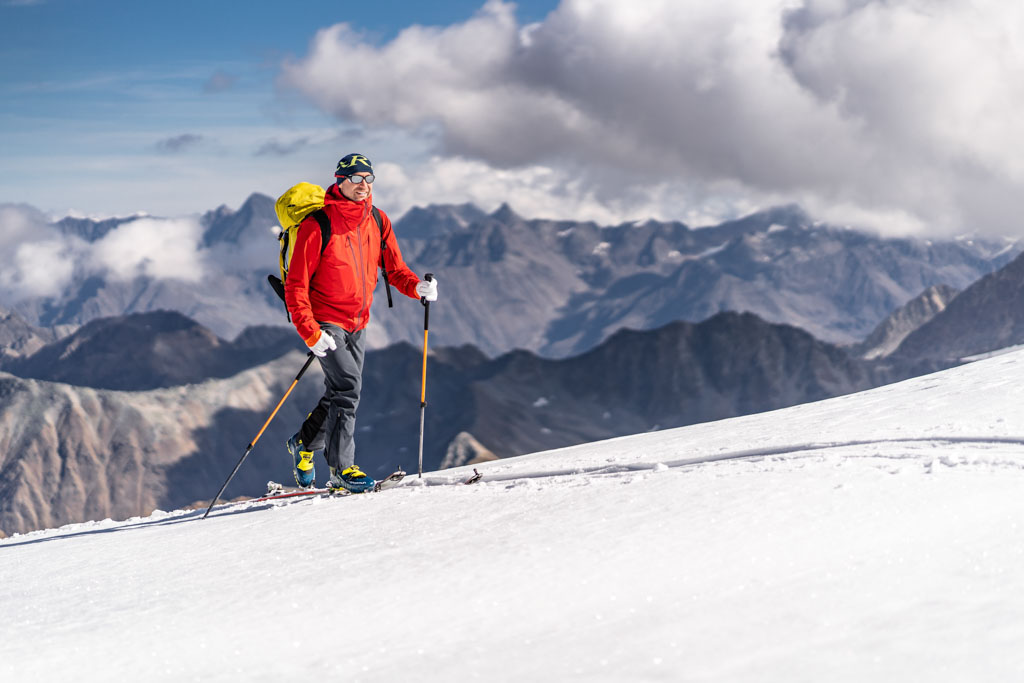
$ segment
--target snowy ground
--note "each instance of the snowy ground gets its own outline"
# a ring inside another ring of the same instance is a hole
[[[298,680],[395,681],[654,680],[677,681],[983,681],[1024,680],[1024,403],[1024,351],[872,391],[787,410],[499,461],[479,468],[488,478],[473,486],[408,486],[374,495],[217,509],[203,522],[195,511],[159,513],[145,519],[77,525],[0,540],[0,681],[269,681]]]

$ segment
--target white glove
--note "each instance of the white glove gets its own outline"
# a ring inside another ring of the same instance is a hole
[[[428,302],[432,302],[437,300],[438,296],[437,280],[435,276],[431,281],[423,280],[416,285],[415,290],[418,296]]]
[[[309,347],[313,354],[318,357],[325,357],[328,350],[332,351],[337,348],[337,343],[331,335],[321,330],[321,334],[316,343]]]

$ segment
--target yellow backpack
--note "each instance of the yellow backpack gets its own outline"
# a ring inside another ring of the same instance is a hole
[[[306,182],[302,182],[290,188],[278,198],[275,204],[275,211],[282,229],[278,238],[280,243],[279,264],[282,283],[286,278],[299,226],[306,217],[324,207],[325,190],[321,186]],[[325,214],[321,213],[317,218],[323,232],[326,223],[326,236],[330,236],[330,227]],[[327,239],[322,239],[322,248],[326,246]]]
[[[284,301],[284,283],[286,279],[299,227],[303,220],[311,215],[317,220],[321,230],[321,255],[327,246],[331,233],[331,225],[324,208],[325,189],[320,186],[306,182],[300,182],[283,193],[275,202],[275,211],[282,229],[278,237],[280,245],[279,254],[280,277],[269,275],[268,280],[276,293]],[[383,237],[383,225],[379,210],[373,205],[372,215],[382,235],[381,242],[381,270],[387,290],[389,306],[392,307],[392,296],[383,258],[386,247],[386,242]]]

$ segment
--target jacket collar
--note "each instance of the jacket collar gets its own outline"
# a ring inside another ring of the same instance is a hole
[[[353,229],[362,223],[369,214],[372,208],[372,189],[370,195],[367,199],[358,202],[346,198],[335,183],[330,186],[325,195],[325,207],[331,207],[333,211],[340,215],[346,227]]]

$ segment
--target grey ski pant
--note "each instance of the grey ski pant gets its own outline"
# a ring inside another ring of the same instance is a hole
[[[355,464],[355,431],[356,415],[362,384],[362,373],[365,354],[364,330],[352,333],[332,324],[321,324],[322,330],[332,336],[337,343],[337,349],[318,359],[323,371],[326,390],[313,414],[326,410],[326,416],[317,430],[316,437],[304,442],[312,450],[323,449],[329,466],[340,470]],[[300,434],[308,430],[310,426],[308,420]]]

